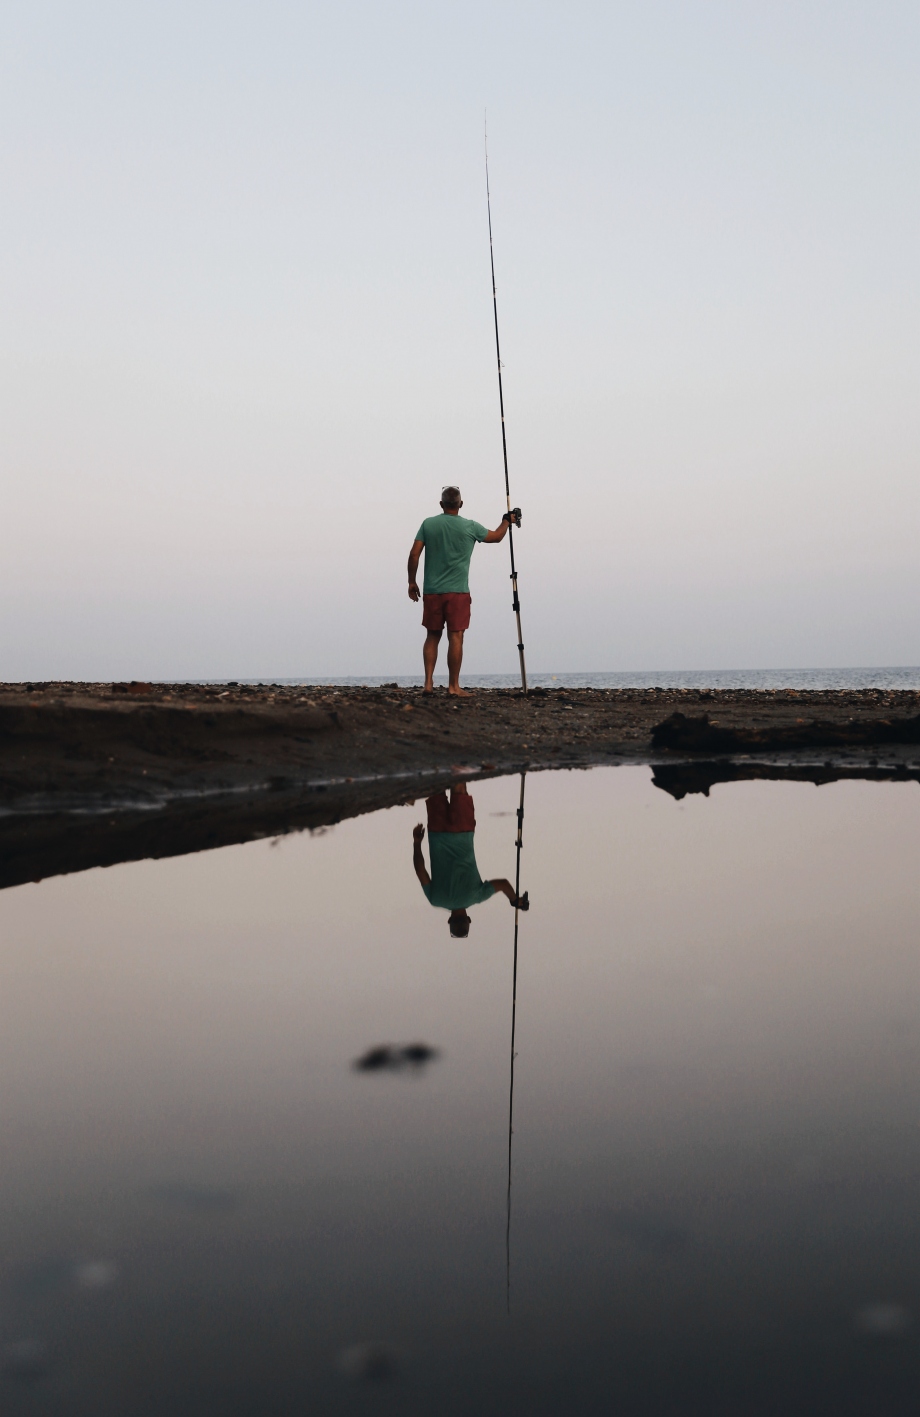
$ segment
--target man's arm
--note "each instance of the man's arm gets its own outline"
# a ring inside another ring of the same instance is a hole
[[[415,540],[411,549],[408,560],[408,593],[411,600],[416,601],[420,598],[420,591],[416,579],[420,557],[425,543],[420,540]]]
[[[419,823],[413,830],[413,864],[417,877],[423,887],[430,885],[431,879],[426,867],[421,847],[421,843],[426,829]]]
[[[503,893],[509,900],[511,904],[525,910],[529,909],[529,903],[526,892],[519,898],[517,897],[514,889],[510,882],[504,878],[497,878],[488,882],[496,892]]]
[[[519,529],[521,522],[520,509],[516,508],[510,514],[506,513],[503,517],[500,526],[494,530],[488,532],[484,539],[486,543],[496,543],[503,540],[510,526],[512,520]]]

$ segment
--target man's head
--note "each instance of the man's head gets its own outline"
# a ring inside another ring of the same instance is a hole
[[[443,510],[453,512],[458,511],[463,504],[459,488],[453,485],[449,485],[442,488],[442,494],[440,504]]]
[[[469,914],[464,910],[452,910],[449,916],[449,923],[450,933],[453,938],[457,938],[464,939],[468,937],[471,921]]]

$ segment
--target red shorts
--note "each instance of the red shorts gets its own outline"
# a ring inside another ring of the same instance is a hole
[[[475,819],[473,799],[467,792],[456,792],[452,790],[450,803],[444,791],[432,795],[426,801],[428,828],[429,832],[471,832],[475,830]]]
[[[423,599],[423,615],[422,624],[430,632],[440,635],[446,623],[449,632],[463,631],[469,627],[471,612],[471,595],[467,593],[442,593],[438,594],[424,594]]]

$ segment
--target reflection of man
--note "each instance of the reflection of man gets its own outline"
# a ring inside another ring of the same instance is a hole
[[[445,791],[432,795],[426,801],[428,825],[431,875],[426,868],[421,845],[426,831],[420,823],[413,830],[413,865],[425,895],[431,905],[449,910],[450,935],[459,938],[467,937],[471,923],[468,908],[489,898],[497,892],[503,893],[512,904],[526,910],[528,906],[526,895],[518,899],[510,882],[502,877],[484,882],[479,873],[474,852],[475,817],[473,800],[464,782],[451,787],[450,801]]]

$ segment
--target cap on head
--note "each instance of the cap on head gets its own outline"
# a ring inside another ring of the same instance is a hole
[[[442,507],[455,507],[460,505],[462,501],[460,490],[456,485],[447,485],[442,488],[441,503]]]

